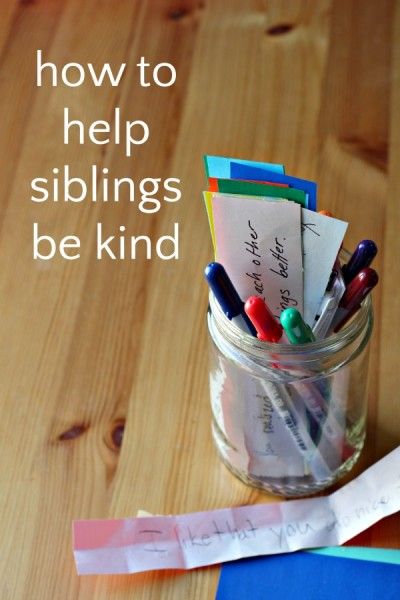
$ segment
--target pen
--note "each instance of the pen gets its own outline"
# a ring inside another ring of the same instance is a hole
[[[356,249],[350,258],[348,263],[342,267],[342,271],[344,279],[346,285],[350,283],[359,272],[363,269],[370,266],[377,253],[377,245],[371,240],[363,240],[358,244]]]
[[[306,406],[308,416],[310,432],[311,436],[317,444],[322,436],[322,427],[326,419],[326,404],[329,400],[330,391],[328,381],[323,380],[318,382],[294,384],[294,388],[300,391],[300,395]],[[294,308],[288,308],[281,312],[280,320],[287,337],[290,343],[295,345],[309,343],[315,341],[315,337],[310,327],[304,321],[299,311]]]
[[[278,323],[265,302],[261,297],[256,296],[252,296],[247,299],[244,308],[246,313],[253,324],[257,332],[257,337],[262,341],[277,343],[281,339],[283,332],[282,326]]]
[[[256,331],[244,310],[244,304],[237,292],[224,267],[220,263],[212,262],[205,267],[205,277],[222,310],[228,319],[232,321],[241,329],[256,337]]]
[[[374,269],[368,267],[361,270],[348,285],[343,295],[332,323],[332,330],[336,333],[342,328],[357,311],[360,307],[362,302],[377,284],[379,280],[379,277]]]
[[[306,344],[317,340],[310,326],[305,323],[299,311],[295,308],[287,308],[280,314],[280,320],[287,337],[290,343],[295,345],[300,344]],[[330,388],[328,381],[322,380],[320,382],[316,381],[311,385],[311,389],[316,387],[325,400],[329,402]]]
[[[328,414],[326,401],[324,397],[328,393],[326,384],[321,382],[315,382],[311,383],[303,382],[297,382],[292,384],[297,396],[294,405],[297,406],[299,401],[304,402],[308,419],[309,435],[315,445],[320,442],[322,435],[325,435],[330,446],[330,452],[339,460],[342,454],[343,434],[342,429],[338,424],[333,414]],[[257,336],[259,340],[270,342],[279,342],[283,333],[283,328],[277,321],[262,298],[257,296],[252,296],[245,302],[245,311],[253,323],[257,330]],[[274,367],[278,369],[281,368],[277,362]],[[320,391],[319,387],[323,387],[323,391]]]
[[[295,344],[300,344],[309,343],[315,341],[315,337],[310,327],[304,321],[299,311],[295,308],[287,308],[280,314],[280,321],[290,343]]]
[[[346,287],[344,281],[339,260],[338,257],[334,264],[330,279],[324,295],[314,324],[312,329],[316,340],[324,339],[330,328],[333,319],[337,310],[340,301],[344,293]]]

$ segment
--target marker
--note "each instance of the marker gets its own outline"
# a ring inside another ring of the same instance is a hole
[[[241,329],[256,337],[256,331],[251,322],[244,311],[244,304],[224,268],[220,263],[212,262],[207,265],[205,269],[205,277],[214,295],[226,317],[237,325]]]
[[[335,333],[339,331],[358,310],[360,307],[362,302],[377,284],[379,280],[378,275],[374,269],[368,267],[361,270],[348,285],[342,298],[332,323],[332,328]]]
[[[324,382],[305,383],[301,382],[296,382],[293,386],[299,393],[301,400],[306,406],[308,417],[309,434],[315,445],[319,443],[323,430],[328,438],[332,446],[331,451],[335,451],[335,456],[341,457],[341,446],[343,435],[343,431],[331,415],[328,421],[327,401],[330,391]],[[283,334],[283,328],[277,321],[262,298],[256,296],[252,296],[245,302],[245,311],[256,328],[258,339],[269,342],[279,342]],[[279,364],[275,364],[274,367],[279,368]]]
[[[330,388],[329,379],[323,380],[298,385],[294,385],[295,389],[302,389],[301,400],[305,403],[309,424],[310,434],[316,445],[320,442],[327,413],[326,408],[330,400]],[[288,308],[281,312],[280,320],[290,343],[296,345],[310,343],[316,339],[310,327],[304,321],[299,311],[294,308]]]
[[[306,383],[293,384],[293,388],[301,390],[300,396],[307,409],[308,423],[308,434],[315,445],[319,443],[327,416],[326,411],[326,399],[320,394],[329,394],[330,390],[327,391],[324,383],[323,387],[323,391],[321,392],[317,383],[310,384]],[[256,296],[252,296],[245,302],[245,310],[257,330],[257,336],[259,340],[278,343],[283,335],[283,327],[277,321],[262,298]],[[337,437],[338,428],[329,430]],[[272,366],[279,368],[279,363]],[[339,449],[335,447],[336,455]],[[288,401],[286,397],[286,405],[288,405]],[[304,428],[301,433],[304,435]]]
[[[333,214],[329,211],[324,209],[317,212],[319,213],[319,214],[330,217],[331,218],[333,218]]]
[[[276,343],[280,341],[283,333],[283,328],[276,320],[265,302],[261,297],[256,296],[252,296],[247,299],[244,308],[246,313],[256,329],[258,339],[263,341]]]
[[[311,329],[304,321],[299,311],[295,308],[288,308],[283,310],[280,316],[280,321],[290,343],[295,344],[300,344],[309,343],[315,341],[315,337]]]
[[[346,285],[350,283],[359,272],[363,269],[370,266],[377,253],[377,245],[371,240],[362,240],[358,245],[347,264],[342,267],[343,275]]]

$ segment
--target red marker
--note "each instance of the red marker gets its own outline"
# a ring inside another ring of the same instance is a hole
[[[332,326],[334,333],[338,332],[355,313],[359,309],[362,302],[377,284],[379,279],[378,275],[374,269],[368,267],[361,270],[348,285],[343,295],[333,321]]]
[[[277,321],[262,298],[256,296],[252,296],[247,299],[244,309],[246,313],[252,322],[257,332],[258,339],[268,342],[279,342],[283,333],[283,328]]]

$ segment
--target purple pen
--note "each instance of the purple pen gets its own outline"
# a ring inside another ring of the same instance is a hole
[[[362,240],[358,245],[356,249],[350,258],[348,263],[342,267],[342,272],[345,283],[347,285],[351,282],[362,269],[370,266],[377,253],[377,245],[371,240]]]

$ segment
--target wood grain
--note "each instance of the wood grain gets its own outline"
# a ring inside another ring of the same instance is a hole
[[[105,2],[87,0],[21,2],[6,0],[0,6],[0,232],[0,399],[1,421],[0,511],[2,527],[1,598],[5,600],[36,599],[214,598],[219,569],[207,568],[192,572],[152,573],[126,577],[76,577],[71,548],[71,521],[75,518],[98,518],[134,515],[140,507],[157,513],[174,513],[273,500],[270,496],[242,485],[222,467],[212,446],[207,381],[206,291],[201,271],[211,255],[208,227],[200,196],[204,184],[201,155],[206,152],[285,163],[288,172],[319,181],[319,204],[351,222],[347,243],[350,248],[362,237],[374,237],[380,249],[377,264],[382,280],[374,295],[376,318],[370,367],[368,442],[355,474],[400,444],[400,427],[397,415],[400,304],[398,290],[400,250],[399,242],[400,98],[400,6],[395,0],[365,1],[361,12],[357,0],[286,1],[236,0],[161,0]],[[84,177],[94,163],[118,177],[180,177],[184,199],[147,216],[128,203],[64,205],[29,203],[29,181],[65,164]],[[117,104],[123,119],[145,119],[153,132],[148,142],[129,160],[117,146],[62,145],[62,110],[66,105],[86,122],[110,118]],[[96,222],[102,221],[112,233],[123,223],[131,234],[146,232],[157,238],[179,221],[181,228],[180,260],[174,264],[160,260],[96,261],[92,251]],[[42,49],[46,58],[62,66],[65,62],[129,64],[120,87],[35,87],[35,49]],[[32,222],[56,236],[75,233],[83,239],[80,261],[39,263],[31,259]],[[134,65],[143,55],[150,62],[171,61],[179,76],[173,88],[139,88]],[[400,547],[399,519],[390,518],[360,537],[360,543]]]

